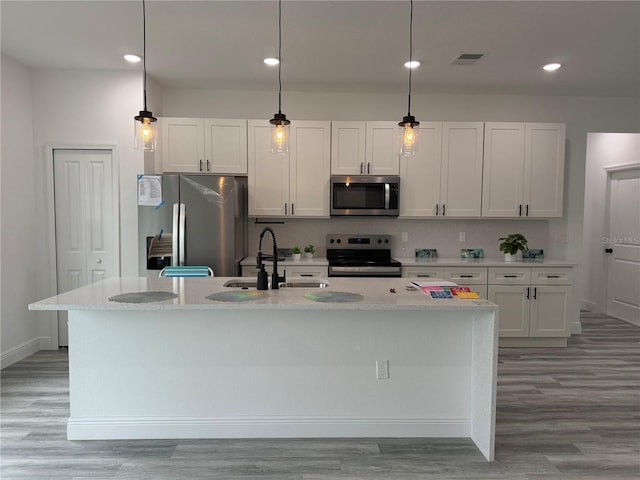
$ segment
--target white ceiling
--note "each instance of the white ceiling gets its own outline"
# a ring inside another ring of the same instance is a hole
[[[559,95],[640,96],[640,1],[611,2],[517,1],[414,1],[414,57],[423,63],[413,74],[413,92],[502,93]],[[408,70],[402,66],[409,56],[409,0],[366,1],[283,0],[282,65],[283,90],[407,91]],[[277,1],[229,1],[147,0],[147,67],[149,76],[164,88],[277,89],[277,68],[264,66],[262,58],[277,55]],[[55,1],[1,0],[1,51],[29,66],[47,68],[142,70],[141,64],[132,67],[121,59],[126,52],[142,53],[142,1]],[[474,66],[454,66],[449,64],[460,52],[483,52],[488,55]],[[552,75],[541,71],[541,64],[557,60],[566,66]]]

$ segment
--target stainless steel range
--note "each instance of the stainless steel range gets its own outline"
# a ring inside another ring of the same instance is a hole
[[[391,258],[391,235],[385,235],[332,234],[328,234],[326,241],[330,277],[401,277],[401,263]]]

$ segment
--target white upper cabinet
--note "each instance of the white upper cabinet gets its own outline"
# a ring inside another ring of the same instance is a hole
[[[524,177],[524,183],[523,204],[525,204],[525,213],[530,217],[562,217],[563,207],[564,168],[565,152],[565,124],[527,123],[525,132]]]
[[[484,124],[480,122],[443,122],[443,156],[441,176],[441,200],[440,213],[446,217],[479,217],[481,213],[483,146],[483,130]]]
[[[485,123],[485,129],[482,216],[493,217],[561,217],[563,200],[565,124],[531,123]]]
[[[242,175],[247,173],[247,120],[186,118],[164,117],[160,119],[161,125],[161,146],[159,151],[163,172],[236,174]]]
[[[440,213],[437,206],[440,204],[442,148],[442,122],[421,122],[419,129],[420,141],[416,156],[400,157],[400,217],[431,217]]]
[[[282,217],[286,216],[305,217],[329,217],[329,181],[331,138],[330,122],[300,121],[292,122],[290,128],[290,145],[289,154],[281,155],[270,153],[270,126],[267,120],[249,120],[248,177],[249,216],[258,217]]]
[[[479,122],[422,122],[420,126],[420,143],[416,155],[412,157],[401,157],[400,217],[479,217],[482,182],[482,152],[483,124]]]
[[[161,137],[159,153],[161,157],[163,172],[177,172],[196,173],[204,171],[204,124],[203,119],[195,118],[173,118],[165,117],[159,119],[161,126]]]
[[[399,151],[397,143],[397,123],[387,121],[365,122],[349,122],[339,121],[332,122],[331,157],[331,174],[336,175],[399,175]]]

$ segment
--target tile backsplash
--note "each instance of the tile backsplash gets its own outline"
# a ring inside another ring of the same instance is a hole
[[[283,223],[255,224],[253,219],[249,219],[248,255],[255,255],[258,249],[259,234],[265,226],[270,226],[276,233],[279,247],[303,247],[308,244],[313,244],[316,248],[316,256],[326,256],[326,233],[347,233],[387,234],[392,235],[392,257],[397,258],[415,257],[415,249],[438,249],[438,258],[459,258],[461,249],[484,249],[485,258],[503,258],[503,253],[498,250],[498,238],[510,233],[523,233],[527,239],[530,248],[548,250],[550,234],[548,220],[524,220],[462,219],[458,220],[446,219],[411,220],[378,218],[372,219],[349,218],[313,219],[286,219]],[[263,251],[270,251],[270,244],[265,245],[264,241],[271,241],[268,235],[263,242]],[[407,232],[407,241],[402,243],[402,232]],[[459,241],[462,231],[465,241]]]

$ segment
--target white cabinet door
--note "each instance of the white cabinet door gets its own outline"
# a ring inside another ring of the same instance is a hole
[[[358,175],[364,173],[365,163],[365,151],[366,147],[365,142],[366,126],[366,122],[332,122],[331,157],[331,174],[336,175]]]
[[[397,148],[397,123],[393,122],[379,121],[377,122],[366,122],[366,168],[364,173],[368,175],[399,175],[399,148]]]
[[[483,122],[443,122],[443,141],[442,146],[443,152],[441,178],[441,199],[440,212],[443,216],[456,217],[479,217],[481,212],[482,172],[483,137]]]
[[[168,117],[160,119],[161,125],[161,149],[160,153],[163,172],[176,172],[197,173],[205,171],[203,119],[194,118],[174,118]]]
[[[291,125],[290,157],[291,156],[289,197],[291,204],[288,213],[298,217],[329,217],[329,190],[331,135],[331,122],[313,122],[297,121]]]
[[[221,119],[204,119],[204,143],[205,171],[209,173],[228,174],[247,175],[247,120]]]
[[[521,123],[485,123],[483,180],[482,195],[482,215],[490,217],[516,217],[523,214],[523,182],[525,158],[524,152],[525,124]]]
[[[249,216],[283,216],[289,213],[289,155],[278,155],[270,152],[270,126],[267,120],[249,120],[248,125],[248,212]]]
[[[572,286],[537,286],[535,285],[531,287],[530,314],[530,337],[568,337],[570,334],[570,316],[572,296]],[[502,320],[502,305],[500,315]]]
[[[527,286],[509,285],[489,285],[487,299],[499,306],[499,337],[530,337],[530,298],[531,287]]]
[[[526,123],[524,159],[524,186],[523,203],[526,217],[561,217],[563,209],[563,195],[565,144],[565,124]]]
[[[436,215],[437,206],[440,202],[440,180],[442,149],[442,122],[422,122],[420,126],[420,143],[419,148],[415,156],[400,158],[400,217],[432,217]]]

